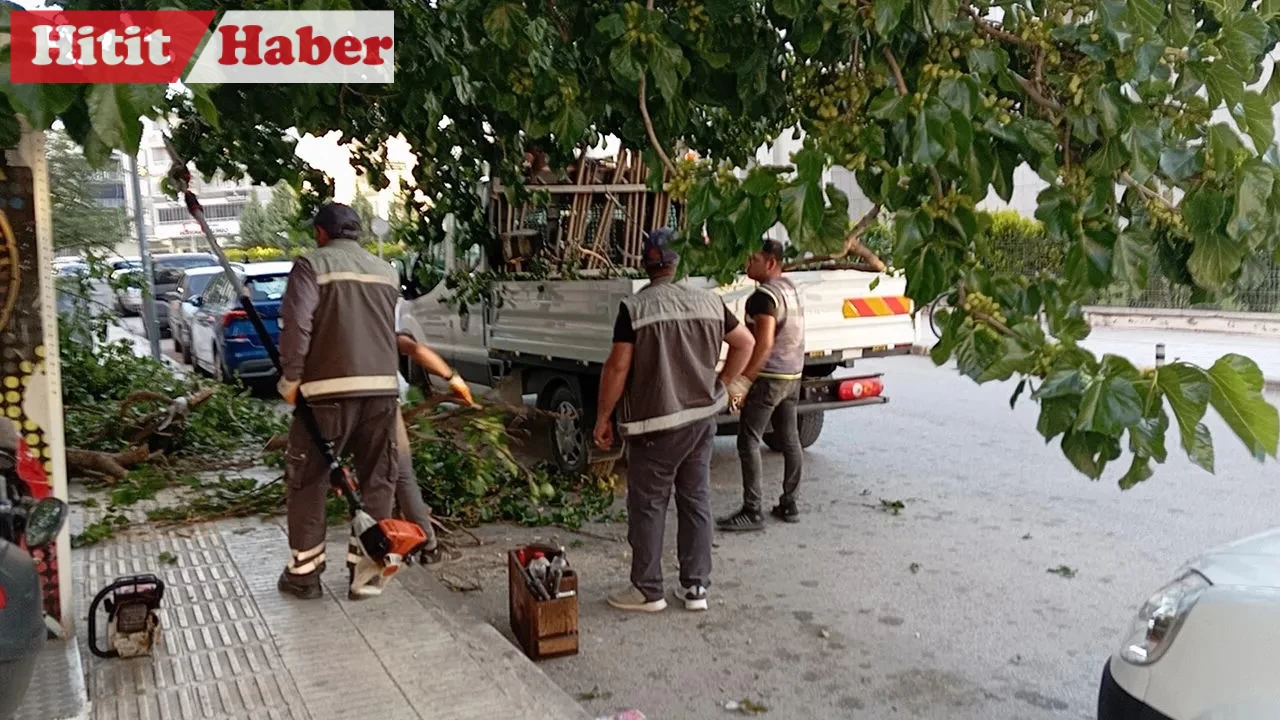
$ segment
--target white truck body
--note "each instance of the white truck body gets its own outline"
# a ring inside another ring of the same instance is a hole
[[[536,359],[557,359],[589,364],[603,364],[610,351],[613,327],[621,300],[643,289],[648,280],[618,278],[563,281],[523,281],[503,283],[503,304],[489,313],[486,336],[488,350]],[[852,270],[830,270],[786,273],[801,294],[806,324],[805,346],[810,362],[837,363],[858,358],[866,353],[910,346],[915,340],[915,325],[909,313],[862,317],[846,317],[845,300],[904,297],[905,279]],[[743,319],[746,301],[757,285],[744,276],[732,284],[719,287],[706,278],[690,278],[683,282],[717,292],[738,318]],[[414,312],[430,312],[429,306],[417,305]],[[880,279],[874,290],[869,287],[876,278]]]
[[[555,429],[552,439],[553,458],[565,469],[584,469],[588,456],[599,459],[586,440],[594,419],[595,397],[601,368],[611,349],[613,329],[621,300],[642,290],[648,280],[620,277],[585,277],[571,280],[550,279],[500,282],[493,299],[480,307],[452,308],[444,302],[452,292],[442,282],[406,302],[406,310],[424,341],[472,383],[491,386],[515,374],[521,379],[511,384],[522,394],[537,394],[539,406],[575,416],[576,422]],[[825,410],[886,402],[883,396],[842,401],[831,375],[837,367],[848,367],[858,358],[909,353],[917,333],[903,277],[852,270],[821,270],[786,273],[800,291],[805,313],[806,378],[798,411],[802,444],[806,447],[818,439]],[[756,284],[744,276],[720,288],[707,278],[688,278],[682,281],[717,292],[740,319]],[[720,417],[721,433],[735,432],[736,418]]]

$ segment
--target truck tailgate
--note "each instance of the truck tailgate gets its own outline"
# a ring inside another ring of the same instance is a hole
[[[491,351],[520,354],[543,358],[600,364],[606,360],[612,345],[613,329],[619,303],[648,282],[644,280],[614,278],[606,279],[549,280],[541,281],[511,281],[502,283],[504,297],[501,306],[491,311],[488,328],[488,346]]]
[[[805,349],[808,354],[828,353],[852,350],[879,350],[912,345],[916,336],[911,301],[905,297],[906,278],[853,270],[787,272],[785,276],[795,284],[800,292],[805,309]],[[738,316],[742,317],[747,299],[754,290],[754,282],[736,284],[724,294],[725,301]],[[873,290],[870,285],[877,277],[881,279]]]

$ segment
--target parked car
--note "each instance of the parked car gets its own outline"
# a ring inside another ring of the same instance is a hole
[[[176,289],[182,271],[189,268],[202,267],[218,264],[217,257],[208,253],[176,253],[174,254],[156,254],[152,256],[152,267],[154,298],[157,325],[163,338],[168,335],[168,303],[163,296]],[[122,314],[137,315],[141,313],[142,303],[142,291],[136,284],[117,291],[118,304]],[[136,273],[140,271],[140,267],[123,271]]]
[[[274,380],[276,372],[261,341],[240,304],[233,285],[224,274],[213,277],[201,296],[190,324],[190,344],[193,368],[227,381],[235,377],[250,381]],[[292,261],[245,264],[240,276],[250,292],[255,307],[263,319],[273,342],[278,341],[280,303],[287,286],[288,275],[292,268]]]
[[[1103,672],[1098,703],[1098,720],[1193,720],[1280,717],[1280,579],[1280,527],[1211,550],[1178,571],[1176,578],[1145,602]]]
[[[199,299],[207,286],[224,269],[219,265],[185,269],[176,288],[164,296],[168,306],[168,318],[169,334],[174,339],[175,350],[182,353],[183,363],[192,364],[190,348],[190,323],[198,307]],[[231,263],[232,267],[242,271],[244,266],[238,263]]]

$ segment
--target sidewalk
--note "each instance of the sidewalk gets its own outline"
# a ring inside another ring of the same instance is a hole
[[[288,554],[285,532],[274,522],[230,521],[161,531],[145,529],[75,552],[80,648],[86,671],[92,718],[103,720],[143,718],[203,718],[207,720],[334,720],[365,717],[381,720],[467,720],[484,718],[558,720],[587,717],[585,712],[489,624],[467,621],[425,601],[434,581],[420,568],[405,568],[380,598],[357,603],[346,600],[346,571],[341,561],[330,563],[324,578],[326,594],[321,600],[302,601],[280,595],[274,585]],[[126,660],[97,658],[88,651],[86,618],[91,595],[117,576],[146,572],[156,573],[167,584],[162,613],[163,638],[153,657]],[[329,529],[328,557],[345,558],[346,537],[337,527]]]

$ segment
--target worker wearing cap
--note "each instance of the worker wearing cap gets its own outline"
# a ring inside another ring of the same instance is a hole
[[[280,307],[281,328],[279,346],[283,373],[277,385],[282,398],[293,404],[300,393],[310,407],[324,439],[331,441],[338,456],[351,455],[366,511],[377,521],[390,517],[397,471],[396,426],[398,414],[398,356],[395,329],[395,308],[400,295],[399,277],[392,267],[360,247],[361,223],[354,209],[333,202],[322,207],[312,222],[318,248],[296,259]],[[329,468],[316,441],[295,413],[288,437],[286,470],[288,534],[292,557],[278,581],[278,590],[303,598],[321,597],[320,577],[326,565],[325,536]],[[363,553],[357,539],[350,538],[347,560],[350,580]],[[373,584],[349,590],[352,599],[379,594],[382,586]]]
[[[396,443],[398,454],[398,473],[395,492],[396,502],[405,518],[421,526],[426,534],[427,542],[420,553],[419,560],[425,564],[434,563],[442,559],[433,526],[430,520],[431,509],[425,502],[416,478],[407,427],[402,414],[397,414]],[[455,397],[466,406],[474,405],[473,397],[465,380],[436,353],[416,339],[422,332],[408,311],[406,304],[402,300],[397,304],[396,315],[397,348],[400,354],[415,363],[428,372],[446,380]],[[408,384],[402,374],[399,379],[401,401],[407,399]]]
[[[770,511],[774,517],[787,522],[798,522],[797,493],[801,477],[803,454],[798,434],[797,414],[804,364],[804,322],[803,309],[797,289],[782,273],[783,246],[775,240],[765,240],[760,250],[748,257],[746,274],[758,283],[758,288],[747,300],[745,312],[755,338],[754,350],[745,371],[730,387],[731,403],[741,407],[738,435],[738,449],[742,471],[744,498],[743,507],[736,513],[718,521],[717,528],[726,531],[751,531],[763,529],[762,504],[762,466],[759,448],[764,432],[770,425],[782,444],[784,459],[783,491],[778,504]]]
[[[712,443],[716,433],[716,418],[726,406],[726,386],[742,371],[754,346],[751,336],[714,293],[674,283],[678,254],[669,247],[672,232],[664,227],[646,235],[642,258],[651,282],[636,294],[623,300],[616,320],[612,348],[601,376],[594,436],[597,446],[606,450],[614,445],[612,416],[618,408],[618,428],[627,441],[629,454],[627,484],[628,540],[632,549],[631,586],[609,597],[611,606],[622,610],[652,612],[665,609],[661,563],[666,513],[674,486],[678,519],[677,544],[682,598],[688,610],[706,610],[711,568],[712,526],[709,483]],[[723,342],[730,350],[719,375],[716,370]]]

